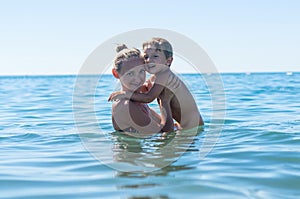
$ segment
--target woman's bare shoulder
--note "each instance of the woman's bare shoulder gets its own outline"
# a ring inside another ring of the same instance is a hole
[[[115,112],[122,113],[127,113],[128,111],[133,112],[138,111],[139,113],[140,109],[140,105],[141,107],[140,103],[137,103],[127,99],[123,99],[113,102],[112,106],[112,110],[115,114]]]
[[[119,109],[117,110],[125,108],[129,106],[130,100],[125,99],[122,99],[114,101],[112,105],[113,109]]]

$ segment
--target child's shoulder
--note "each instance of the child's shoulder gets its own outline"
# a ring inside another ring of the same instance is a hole
[[[167,69],[163,71],[158,74],[155,74],[155,79],[161,78],[159,79],[163,78],[167,78],[170,74],[174,74],[173,73],[170,69],[169,67],[168,69]]]

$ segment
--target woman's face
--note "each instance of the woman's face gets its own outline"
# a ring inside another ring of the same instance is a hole
[[[120,81],[122,85],[124,91],[135,91],[141,86],[144,84],[146,77],[146,73],[144,67],[144,60],[140,58],[134,58],[127,61],[125,61],[122,63],[122,67],[120,73],[119,72],[120,77]]]

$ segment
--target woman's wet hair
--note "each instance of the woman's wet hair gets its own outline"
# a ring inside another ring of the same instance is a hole
[[[120,72],[122,65],[123,62],[133,58],[142,58],[140,50],[139,50],[135,48],[128,48],[125,44],[121,44],[117,46],[116,49],[117,54],[114,61],[114,67],[118,73],[119,72]]]

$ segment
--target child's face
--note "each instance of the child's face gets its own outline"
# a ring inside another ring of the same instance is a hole
[[[164,53],[161,51],[157,50],[154,48],[150,46],[147,46],[143,49],[145,62],[146,63],[145,67],[146,71],[150,73],[151,74],[155,74],[165,69],[166,69],[168,63]]]
[[[130,59],[132,60],[125,61],[122,63],[122,67],[119,76],[120,74],[120,80],[124,90],[130,91],[134,91],[141,87],[145,81],[146,77],[146,75],[144,67],[144,63],[143,59]]]

